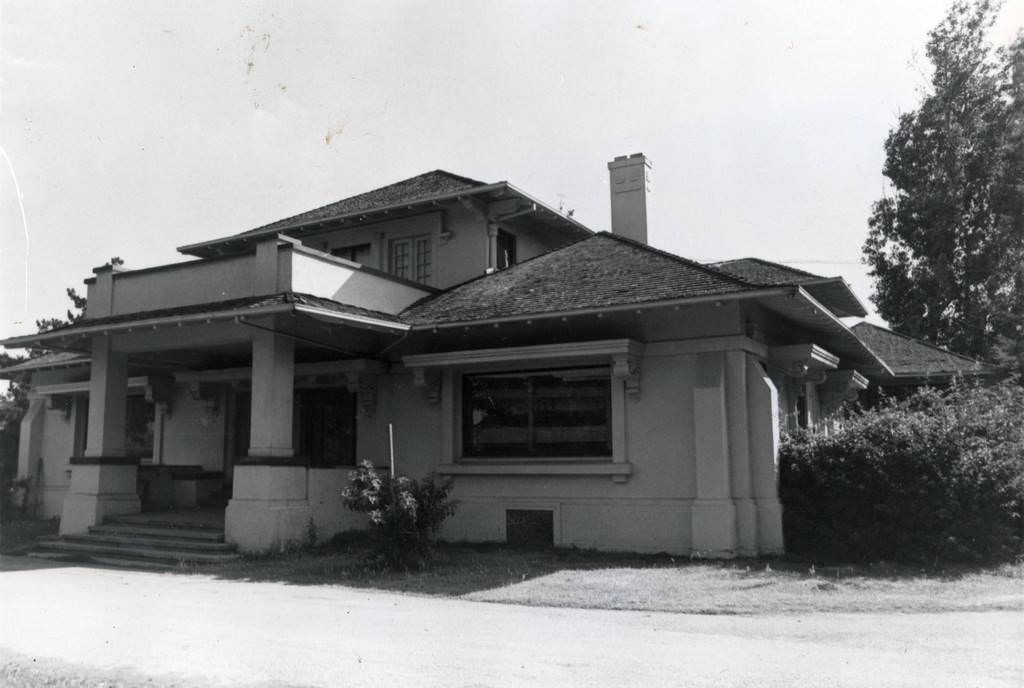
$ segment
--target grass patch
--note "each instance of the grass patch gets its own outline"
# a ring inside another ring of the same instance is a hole
[[[13,519],[4,519],[0,524],[0,554],[16,554],[34,543],[36,539],[46,536],[57,535],[59,527],[59,518],[43,519],[17,518]]]
[[[715,614],[762,614],[1024,610],[1024,562],[986,567],[958,566],[926,568],[887,564],[847,566],[815,566],[808,562],[783,558],[704,562],[659,555],[610,554],[576,550],[528,550],[496,545],[441,544],[431,568],[413,572],[386,571],[372,562],[366,540],[352,538],[313,548],[270,556],[250,557],[222,565],[199,567],[193,571],[226,579],[281,582],[299,585],[336,585],[491,602],[544,606]]]

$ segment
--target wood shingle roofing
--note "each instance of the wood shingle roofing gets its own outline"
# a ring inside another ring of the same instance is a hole
[[[791,284],[828,279],[828,278],[780,264],[758,258],[750,257],[746,258],[710,263],[710,266],[755,284],[776,285]]]
[[[888,364],[896,377],[917,379],[938,378],[948,378],[959,374],[976,375],[987,375],[995,372],[990,366],[967,357],[951,352],[928,343],[867,322],[861,322],[851,328],[857,337],[867,344],[878,356]]]
[[[840,277],[825,277],[777,263],[758,258],[750,257],[739,259],[710,263],[710,266],[751,283],[764,286],[798,285],[803,287],[816,299],[840,317],[863,317],[868,314],[864,305],[852,291],[844,279]]]
[[[487,185],[483,182],[453,174],[443,170],[434,170],[392,184],[359,194],[289,217],[268,224],[242,233],[242,235],[264,232],[327,219],[352,213],[363,212],[404,203],[408,203],[445,194],[468,190]]]
[[[756,286],[712,268],[622,237],[603,232],[495,273],[475,279],[419,301],[401,313],[402,319],[412,324],[451,323],[646,303],[757,290]]]

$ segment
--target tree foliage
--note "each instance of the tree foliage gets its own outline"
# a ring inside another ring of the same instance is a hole
[[[889,193],[874,204],[863,254],[876,284],[872,299],[881,315],[897,330],[969,355],[1012,364],[1024,331],[1024,34],[1007,47],[994,49],[986,38],[1000,8],[990,0],[957,1],[929,36],[926,53],[934,71],[917,110],[902,115],[886,139],[884,174],[892,185]]]
[[[12,378],[6,394],[0,394],[0,432],[16,433],[20,419],[28,407],[27,389],[29,374],[22,374]],[[78,294],[75,288],[68,287],[66,293],[73,306],[66,311],[66,318],[48,318],[36,320],[37,331],[41,333],[75,323],[84,316],[87,301],[86,297]],[[0,352],[0,368],[8,367],[28,359],[24,356],[17,356],[4,352]],[[107,265],[120,266],[125,263],[119,256],[113,256]],[[42,354],[45,350],[30,349],[31,356]]]

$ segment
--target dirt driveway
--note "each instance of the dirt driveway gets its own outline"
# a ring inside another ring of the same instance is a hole
[[[201,575],[189,576],[75,567],[0,571],[0,657],[8,683],[67,685],[145,685],[402,686],[795,686],[1024,686],[1024,615],[1016,612],[921,614],[844,614],[721,616],[527,607],[407,595],[330,586],[300,586],[220,580]]]

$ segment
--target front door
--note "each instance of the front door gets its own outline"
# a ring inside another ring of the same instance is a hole
[[[355,395],[343,387],[335,388],[301,389],[296,391],[295,416],[296,454],[307,460],[310,466],[354,466],[356,462],[356,410]]]
[[[297,457],[306,461],[311,466],[354,466],[356,462],[356,396],[343,387],[331,388],[299,389],[295,391],[293,426],[293,444]],[[244,460],[248,453],[251,422],[251,396],[247,391],[235,394],[233,452],[234,463]]]

